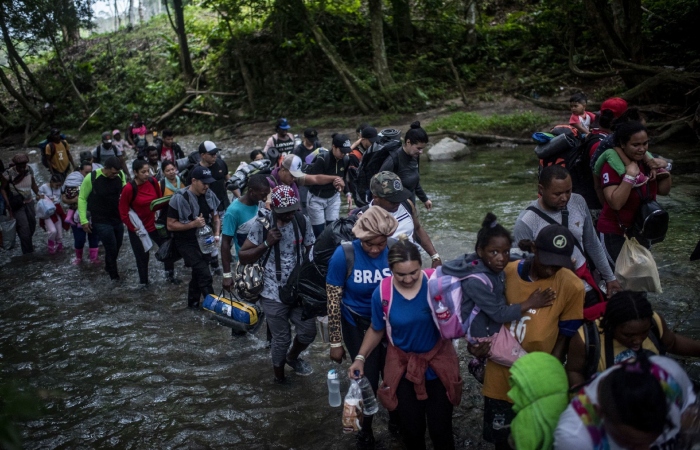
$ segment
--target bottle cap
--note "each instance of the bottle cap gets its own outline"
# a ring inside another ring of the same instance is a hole
[[[359,370],[355,370],[354,373],[355,376],[359,378],[360,376],[360,372]]]
[[[332,369],[328,371],[328,379],[338,379],[338,375],[336,370],[334,369]]]

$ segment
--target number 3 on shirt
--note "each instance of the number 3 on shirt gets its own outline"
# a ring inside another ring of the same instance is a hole
[[[603,184],[605,184],[609,183],[609,175],[608,173],[604,173],[603,176]]]

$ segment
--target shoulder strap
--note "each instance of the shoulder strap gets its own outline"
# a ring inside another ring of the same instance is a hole
[[[402,202],[413,219],[416,215],[415,205],[413,202],[410,198]]]
[[[135,200],[137,196],[138,187],[135,181],[134,180],[130,180],[129,183],[131,185],[132,189],[132,196],[131,200],[129,204],[131,206]]]
[[[268,175],[265,177],[275,185],[272,187],[276,187],[278,185],[276,180],[273,175]]]
[[[393,275],[383,278],[380,284],[380,294],[386,329],[386,335],[392,345],[393,345],[393,342],[389,317],[391,305],[393,298],[393,284],[392,286]]]
[[[584,375],[588,378],[597,372],[598,363],[600,359],[600,336],[596,322],[585,322],[583,327],[585,354],[585,360]]]
[[[160,182],[161,193],[163,193],[165,190],[166,182],[164,177]]]
[[[101,145],[98,145],[96,149],[96,156],[95,158],[96,162],[101,164]]]
[[[97,176],[96,171],[92,171],[91,174],[91,181],[94,186],[95,181]]]
[[[613,341],[613,337],[606,334],[604,335],[604,339],[605,362],[605,370],[613,365],[614,365],[614,356]]]
[[[651,327],[649,335],[649,338],[656,347],[659,352],[659,355],[664,355],[667,353],[667,349],[661,340],[661,331],[657,322],[654,316],[652,316],[651,323]]]
[[[56,151],[56,147],[54,142],[49,142],[49,144],[51,148],[50,156],[52,159],[54,155],[55,157]]]
[[[355,260],[354,250],[352,242],[343,241],[341,244],[345,255],[346,265],[346,281],[350,277],[354,266],[354,258]]]
[[[526,208],[526,210],[531,211],[550,224],[562,225],[568,228],[568,210],[562,210],[562,222],[561,224],[557,222],[551,217],[539,209],[531,205]],[[584,250],[576,237],[574,235],[574,243],[581,253],[585,257],[586,254]]]

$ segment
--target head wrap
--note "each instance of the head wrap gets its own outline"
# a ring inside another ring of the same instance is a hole
[[[352,231],[356,238],[362,240],[370,240],[380,236],[391,237],[398,227],[398,223],[391,213],[378,206],[370,206],[360,217],[354,226]]]
[[[565,370],[557,358],[547,353],[539,352],[532,352],[518,359],[511,368],[509,381],[511,388],[507,395],[514,401],[513,411],[517,413],[511,424],[511,432],[517,449],[528,450],[551,449],[553,445],[553,436],[560,416],[568,405],[568,382]]]

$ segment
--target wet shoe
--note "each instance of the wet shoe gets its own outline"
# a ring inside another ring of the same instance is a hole
[[[200,303],[198,302],[194,303],[188,303],[188,308],[193,309],[200,309]]]
[[[286,364],[290,366],[294,370],[297,375],[304,376],[308,376],[312,374],[313,370],[310,364],[300,358],[296,358],[298,359],[291,361],[287,359]]]
[[[375,439],[371,430],[369,432],[365,432],[365,430],[362,430],[357,433],[356,438],[356,449],[361,450],[375,450]]]
[[[167,282],[174,285],[180,285],[182,281],[182,280],[179,279],[174,277],[175,276],[167,276],[166,279]]]
[[[661,169],[657,169],[657,173],[656,178],[657,181],[660,181],[667,178],[671,175],[669,171],[668,170],[664,168],[659,168]]]

